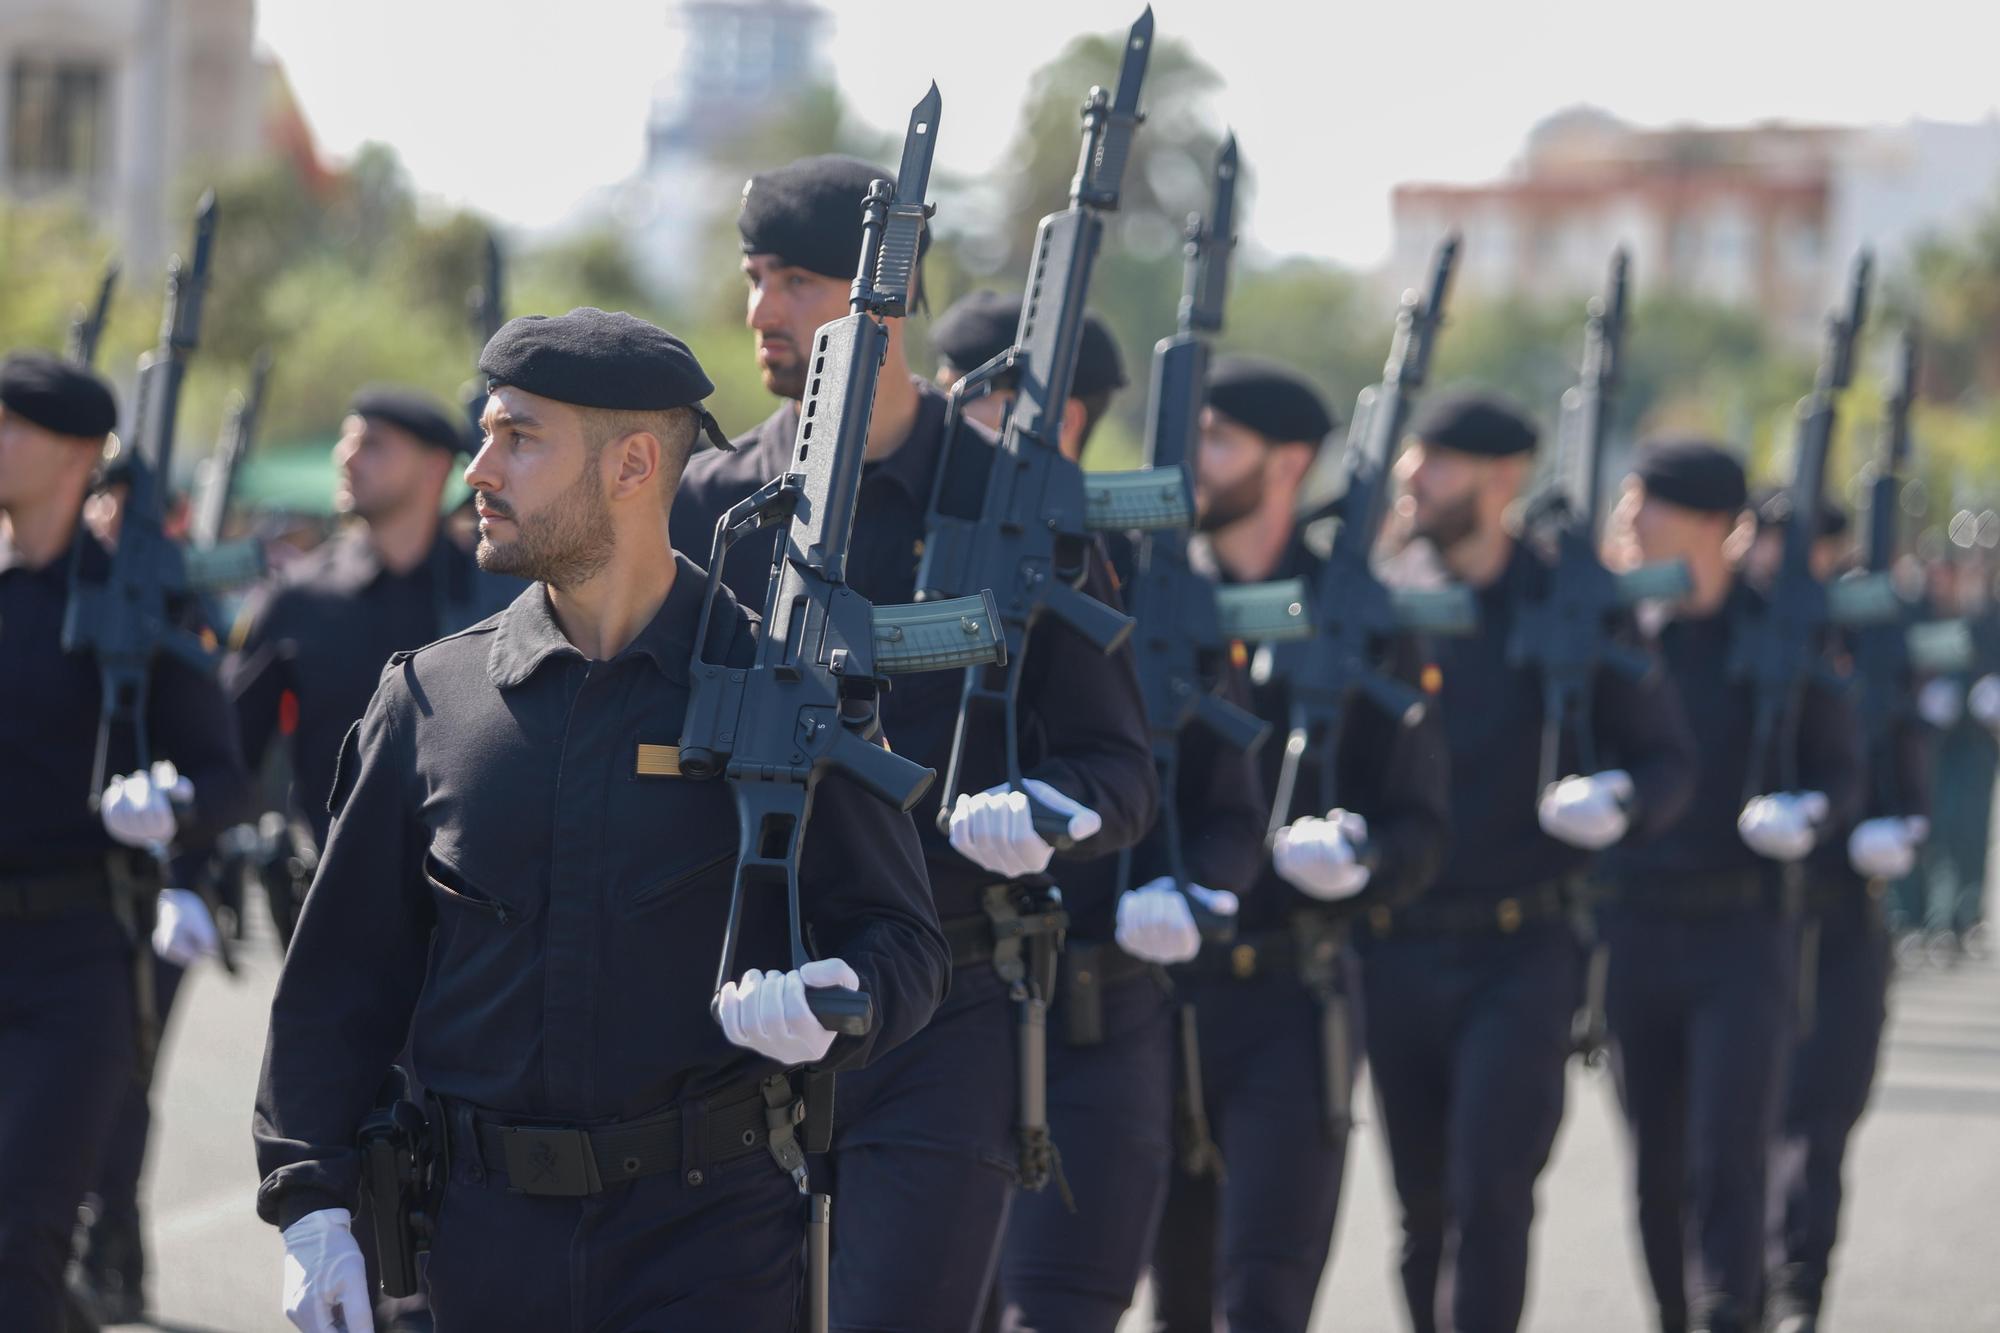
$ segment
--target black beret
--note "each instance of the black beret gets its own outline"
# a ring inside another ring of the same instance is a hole
[[[350,404],[350,413],[399,427],[424,444],[450,452],[465,450],[471,443],[466,431],[455,417],[449,415],[429,396],[417,390],[391,385],[370,385],[356,392]]]
[[[1488,457],[1509,457],[1534,451],[1538,440],[1538,430],[1523,410],[1501,396],[1472,390],[1444,391],[1428,400],[1414,414],[1408,433],[1420,440],[1459,452]]]
[[[1718,444],[1701,440],[1660,440],[1643,444],[1638,451],[1633,471],[1653,497],[1697,511],[1733,515],[1746,507],[1747,487],[1744,469],[1738,459]]]
[[[1013,345],[1022,310],[1022,297],[983,289],[965,296],[940,315],[932,325],[931,340],[942,361],[957,373],[968,373]],[[1097,316],[1086,312],[1071,389],[1072,397],[1088,397],[1122,388],[1129,382],[1113,335]]]
[[[115,429],[117,418],[116,400],[108,383],[92,371],[43,352],[27,351],[10,354],[0,365],[0,403],[9,412],[55,434],[83,438],[100,438]]]
[[[862,205],[873,180],[895,182],[891,171],[849,156],[829,154],[800,159],[786,166],[752,176],[744,185],[738,221],[742,253],[775,255],[788,265],[847,281],[856,276],[862,244]],[[927,227],[920,238],[919,260],[928,248],[931,233]]]
[[[536,315],[517,317],[504,324],[486,344],[478,364],[490,390],[506,385],[580,407],[630,411],[660,411],[683,407],[694,408],[711,442],[726,450],[731,446],[702,403],[715,388],[686,343],[654,325],[626,313],[581,306],[559,317]]]
[[[1759,527],[1781,528],[1789,524],[1792,513],[1792,499],[1788,490],[1780,487],[1767,487],[1759,490],[1751,499],[1750,504]],[[1829,539],[1844,536],[1850,529],[1849,515],[1843,507],[1830,498],[1822,497],[1818,538]]]
[[[1206,401],[1215,411],[1275,442],[1307,442],[1317,447],[1338,423],[1318,388],[1303,374],[1277,362],[1255,357],[1241,356],[1219,359],[1209,370]]]

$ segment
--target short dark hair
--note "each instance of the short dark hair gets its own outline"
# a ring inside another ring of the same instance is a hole
[[[584,423],[586,445],[594,458],[610,443],[636,433],[649,433],[659,440],[662,448],[661,472],[664,478],[664,502],[670,508],[699,432],[699,421],[693,409],[684,406],[658,410],[578,408]]]
[[[1109,408],[1116,389],[1107,388],[1087,395],[1075,395],[1077,401],[1081,403],[1085,413],[1079,440],[1079,450],[1087,446],[1096,427]]]

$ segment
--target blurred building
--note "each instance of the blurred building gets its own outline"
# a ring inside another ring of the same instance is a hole
[[[72,199],[116,237],[128,271],[146,272],[159,264],[179,232],[167,211],[190,176],[235,165],[267,146],[273,69],[253,54],[254,0],[0,0],[0,195],[24,200]],[[280,115],[281,127],[303,133],[303,121]]]
[[[809,0],[682,0],[669,11],[674,70],[656,86],[648,116],[645,162],[638,176],[623,191],[617,207],[645,276],[666,290],[685,290],[691,283],[702,231],[722,210],[735,208],[742,182],[714,166],[716,150],[743,136],[805,85],[834,82],[828,49],[832,23],[831,11]]]
[[[1516,168],[1504,179],[1477,185],[1402,184],[1393,194],[1394,272],[1418,274],[1437,239],[1454,227],[1466,238],[1457,283],[1464,296],[1581,296],[1600,286],[1609,254],[1620,243],[1630,248],[1637,290],[1664,291],[1762,312],[1787,336],[1805,342],[1815,337],[1860,244],[1874,246],[1880,268],[1895,269],[1922,235],[1955,228],[2000,199],[2000,120],[1962,126],[1927,122],[1868,129],[1772,124],[1723,129],[1634,127],[1595,109],[1577,108],[1553,116],[1532,130]]]

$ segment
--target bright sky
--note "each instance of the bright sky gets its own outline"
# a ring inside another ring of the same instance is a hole
[[[1156,0],[1157,34],[1186,40],[1228,83],[1213,109],[1235,129],[1260,183],[1246,238],[1268,252],[1308,252],[1371,267],[1388,253],[1390,188],[1404,180],[1474,181],[1503,172],[1537,119],[1566,105],[1590,102],[1637,123],[1737,123],[1768,118],[1837,123],[1983,119],[2000,113],[1993,52],[2000,49],[2000,5],[1990,0],[1905,0],[1850,7],[1821,0],[1661,0],[1641,7],[1610,0]],[[283,61],[323,150],[342,156],[369,139],[392,143],[424,192],[528,228],[554,224],[593,188],[620,180],[638,166],[652,87],[674,71],[673,0],[259,0],[259,39]],[[835,78],[865,121],[900,133],[909,108],[934,76],[944,95],[937,168],[973,177],[993,167],[1009,141],[1028,75],[1081,30],[1119,31],[1135,18],[1140,0],[833,0]]]

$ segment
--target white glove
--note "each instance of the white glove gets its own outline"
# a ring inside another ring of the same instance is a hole
[[[218,956],[220,948],[218,933],[210,913],[199,895],[185,889],[169,888],[159,892],[156,921],[152,937],[152,948],[159,958],[180,967],[186,967],[203,958]]]
[[[1202,940],[1186,898],[1178,891],[1172,878],[1164,875],[1120,896],[1117,906],[1115,940],[1125,952],[1150,963],[1178,964],[1196,957]],[[1210,911],[1225,916],[1235,916],[1239,905],[1235,894],[1190,884],[1188,891]]]
[[[1967,692],[1967,708],[1974,718],[1989,728],[2000,728],[2000,676],[1988,675],[1980,678]]]
[[[1323,901],[1335,901],[1355,896],[1366,886],[1372,874],[1369,867],[1358,862],[1358,851],[1368,838],[1367,824],[1362,815],[1335,808],[1325,818],[1305,817],[1280,830],[1273,843],[1273,866],[1282,877],[1307,895]]]
[[[1566,777],[1544,789],[1538,805],[1539,824],[1547,834],[1574,847],[1594,851],[1609,847],[1624,837],[1631,821],[1626,809],[1636,790],[1628,771],[1610,770],[1591,775]]]
[[[345,1208],[331,1208],[307,1214],[282,1232],[286,1249],[283,1290],[286,1316],[302,1333],[374,1333],[372,1306],[363,1258],[351,1233],[352,1214]]]
[[[1876,818],[1864,821],[1854,829],[1848,841],[1848,852],[1851,864],[1858,874],[1870,879],[1897,879],[1908,875],[1915,867],[1917,848],[1928,836],[1929,820],[1921,816]]]
[[[158,846],[170,842],[176,829],[173,801],[178,797],[183,804],[192,799],[192,785],[163,761],[150,772],[140,771],[112,780],[103,794],[100,811],[104,828],[115,840],[132,847]]]
[[[1755,797],[1746,804],[1738,819],[1739,833],[1745,843],[1758,854],[1774,860],[1789,862],[1801,859],[1811,851],[1817,839],[1817,824],[1826,818],[1829,807],[1824,793],[1807,791],[1779,793]]]
[[[1939,678],[1925,682],[1917,694],[1917,711],[1924,721],[1936,729],[1947,730],[1958,722],[1963,712],[1965,701],[1963,693],[1954,680]]]
[[[792,972],[747,970],[740,982],[725,983],[718,995],[717,1017],[728,1041],[789,1066],[815,1063],[825,1057],[837,1034],[821,1025],[807,1005],[805,988],[835,986],[859,990],[859,978],[850,966],[838,958],[813,961]]]
[[[1011,879],[1041,873],[1053,857],[1054,849],[1034,832],[1027,794],[1002,784],[975,795],[959,795],[949,819],[949,840],[959,853],[985,869]],[[1069,836],[1078,842],[1095,834],[1101,827],[1101,817],[1041,780],[1030,778],[1023,781],[1026,792],[1057,813],[1069,816]]]

